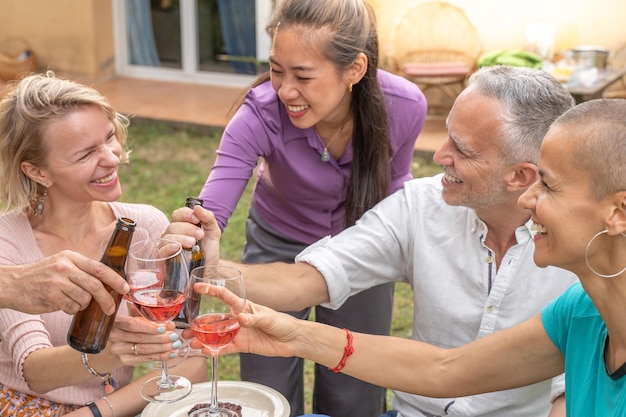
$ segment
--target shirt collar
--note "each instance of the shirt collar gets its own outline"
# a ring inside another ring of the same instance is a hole
[[[516,228],[515,233],[516,240],[518,244],[523,244],[530,240],[533,236],[532,227],[533,222],[530,218],[526,223]],[[487,234],[488,230],[486,223],[482,219],[481,220],[473,209],[471,212],[473,217],[472,228],[472,233],[479,233],[482,237],[483,242]]]

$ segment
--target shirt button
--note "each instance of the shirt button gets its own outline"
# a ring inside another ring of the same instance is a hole
[[[488,313],[493,313],[495,309],[493,306],[488,306],[486,310],[487,310]]]

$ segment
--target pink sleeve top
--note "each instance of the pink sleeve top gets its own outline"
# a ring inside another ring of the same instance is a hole
[[[31,315],[8,309],[0,309],[0,383],[6,386],[27,394],[65,404],[82,404],[102,397],[104,393],[100,378],[94,378],[79,385],[62,387],[43,394],[36,393],[29,388],[23,376],[23,365],[26,358],[30,353],[38,349],[67,345],[66,336],[73,317],[61,311],[38,315]],[[29,263],[42,259],[43,255],[38,246],[24,210],[18,209],[0,216],[0,264],[9,265]],[[110,207],[117,217],[123,216],[131,218],[137,222],[138,227],[146,228],[151,236],[160,236],[169,223],[165,214],[151,206],[138,204],[110,203]],[[113,377],[117,379],[121,387],[131,382],[134,367],[121,367],[113,372]],[[129,314],[124,300],[120,306],[118,314]]]
[[[200,194],[205,207],[213,211],[221,228],[225,228],[258,162],[262,161],[258,168],[253,198],[253,204],[259,215],[271,226],[288,237],[298,242],[310,244],[327,235],[337,234],[344,228],[346,191],[351,173],[353,150],[351,143],[339,160],[321,161],[323,143],[314,128],[298,129],[291,122],[269,81],[249,91],[244,102],[224,131],[218,151],[216,161]],[[405,181],[411,178],[410,169],[416,140],[425,122],[427,105],[424,95],[415,84],[401,77],[379,70],[378,79],[383,93],[388,116],[391,148],[391,193],[400,189]]]

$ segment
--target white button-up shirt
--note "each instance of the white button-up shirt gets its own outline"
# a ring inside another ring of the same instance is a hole
[[[325,238],[306,249],[296,258],[296,262],[306,262],[316,267],[325,276],[331,299],[324,307],[338,308],[349,296],[376,285],[394,281],[407,282],[412,286],[414,295],[413,339],[443,347],[456,347],[517,324],[539,313],[545,305],[578,279],[573,273],[554,267],[538,268],[533,261],[534,246],[529,221],[515,231],[517,244],[510,248],[500,262],[497,273],[493,251],[483,244],[487,234],[487,227],[471,208],[447,205],[442,198],[441,175],[430,178],[421,178],[406,182],[404,188],[384,200],[362,217],[357,224],[332,238]],[[550,409],[551,380],[521,388],[459,398],[435,399],[396,391],[392,406],[405,417],[430,416],[533,417],[548,415]],[[564,391],[562,376],[554,379],[552,396]]]

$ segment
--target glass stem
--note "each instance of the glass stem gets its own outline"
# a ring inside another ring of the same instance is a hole
[[[218,360],[218,356],[212,356],[212,373],[211,380],[212,382],[211,387],[210,410],[210,417],[219,417],[219,408],[217,400],[217,376]]]
[[[169,376],[167,362],[162,360],[161,365],[161,377],[158,383],[160,388],[163,389],[170,389],[172,384],[170,379]]]

